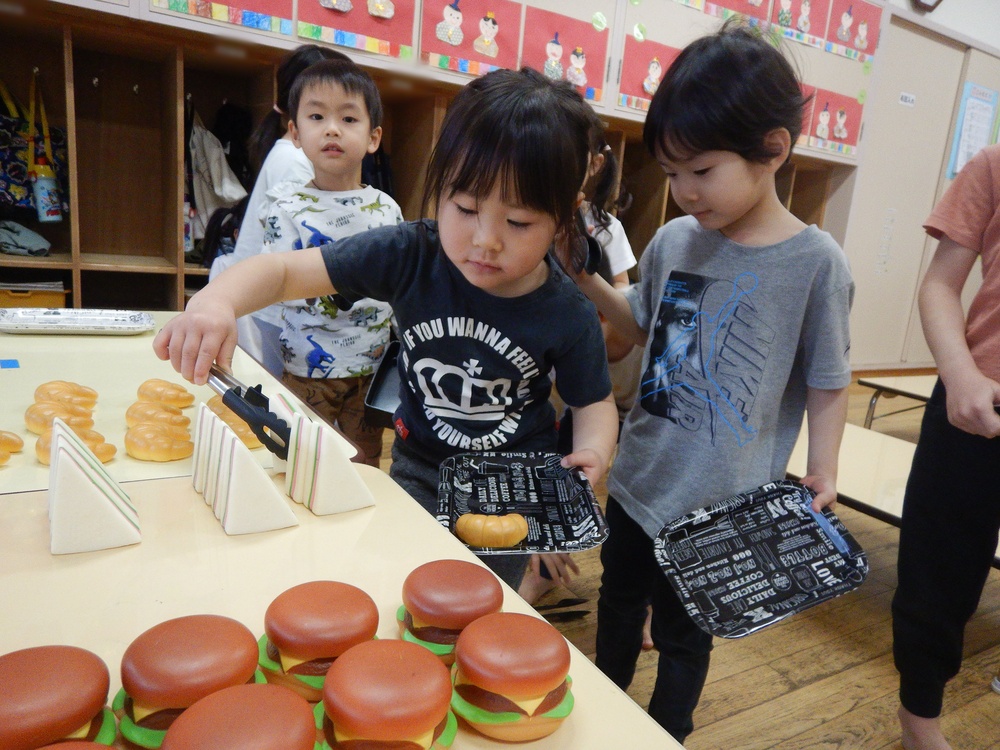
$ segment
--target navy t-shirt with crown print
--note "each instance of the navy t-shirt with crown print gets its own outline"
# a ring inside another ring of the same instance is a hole
[[[549,400],[551,389],[550,370],[555,370],[559,397],[570,406],[584,406],[604,399],[611,391],[603,339],[595,307],[553,261],[545,284],[528,294],[513,298],[496,297],[470,284],[442,252],[436,222],[424,220],[371,230],[321,247],[332,285],[350,302],[365,297],[390,302],[402,344],[398,364],[401,380],[401,404],[394,417],[396,432],[410,450],[435,463],[457,453],[475,451],[553,450],[555,414]]]

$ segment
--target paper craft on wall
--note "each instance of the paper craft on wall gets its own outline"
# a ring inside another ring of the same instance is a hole
[[[861,122],[863,107],[856,98],[823,89],[816,88],[813,106],[813,118],[809,131],[809,146],[845,155],[855,155],[857,147],[859,126]]]
[[[817,91],[816,87],[803,82],[799,84],[804,97],[807,101],[803,108],[802,129],[797,141],[797,145],[809,145],[810,126],[812,121]]]
[[[300,37],[388,56],[409,59],[414,57],[413,39],[416,20],[415,0],[359,0],[355,3],[350,0],[299,0],[297,32]]]
[[[522,64],[543,72],[547,77],[557,80],[564,78],[577,86],[584,97],[592,101],[600,101],[602,96],[603,73],[605,69],[610,35],[606,28],[598,31],[590,20],[585,20],[527,6],[525,18],[522,58]]]
[[[705,4],[704,11],[711,15],[725,18],[735,13],[760,21],[767,21],[771,0],[708,0]]]
[[[679,49],[648,40],[641,42],[637,41],[630,33],[625,38],[625,51],[622,70],[622,76],[619,88],[619,105],[647,112],[652,97],[658,87],[663,74],[670,66],[680,53]]]
[[[521,5],[511,0],[426,0],[422,5],[421,58],[432,66],[480,76],[496,68],[516,68],[520,43]]]
[[[994,139],[994,126],[1000,94],[995,90],[967,81],[964,86],[949,162],[948,173],[949,178],[954,178],[971,158]]]
[[[196,16],[255,30],[291,35],[293,31],[293,0],[234,0],[230,3],[214,2],[207,0],[150,0],[150,7]]]
[[[863,61],[872,57],[877,46],[879,36],[882,8],[864,0],[832,0],[830,18],[826,35],[827,42],[825,47],[826,51]]]
[[[770,18],[773,24],[781,27],[784,37],[810,46],[821,47],[825,44],[826,32],[831,0],[773,0]]]

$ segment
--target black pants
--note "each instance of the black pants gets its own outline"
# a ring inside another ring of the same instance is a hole
[[[648,711],[651,717],[681,743],[693,729],[692,714],[698,702],[708,672],[712,637],[692,621],[655,560],[652,541],[637,523],[628,516],[613,497],[608,497],[606,516],[610,535],[601,548],[601,559],[604,569],[599,593],[596,653],[596,665],[624,691],[632,681],[642,642],[642,631],[648,602],[652,604],[651,636],[659,654],[656,680]]]
[[[976,609],[995,554],[1000,526],[1000,439],[986,439],[955,428],[947,420],[944,388],[939,380],[927,406],[905,494],[898,557],[898,586],[892,603],[895,665],[900,674],[900,702],[907,710],[919,717],[932,718],[940,715],[945,684],[958,673],[961,666],[964,628]]]

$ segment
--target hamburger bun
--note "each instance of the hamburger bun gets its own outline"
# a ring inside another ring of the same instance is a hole
[[[363,747],[367,750],[390,748],[402,750],[440,750],[452,744],[458,725],[449,708],[452,691],[447,668],[431,653],[415,644],[394,640],[373,640],[354,646],[335,661],[328,672],[323,692],[323,700],[316,708],[317,726],[323,734],[322,750],[353,746],[340,744],[351,740],[364,741]]]
[[[574,707],[568,676],[570,653],[566,640],[551,624],[535,616],[513,613],[498,613],[482,617],[465,628],[456,645],[456,661],[452,672],[455,688],[452,704],[455,713],[473,728],[489,737],[506,741],[526,741],[540,738],[553,733]]]
[[[503,603],[503,590],[495,575],[485,567],[469,562],[451,559],[428,562],[414,569],[404,581],[402,589],[403,604],[397,612],[397,622],[401,638],[425,647],[440,658],[449,667],[454,661],[454,645],[463,629],[479,617],[500,611]]]
[[[257,664],[257,645],[252,633],[242,624],[229,618],[215,615],[193,615],[165,621],[144,632],[129,645],[122,658],[121,669],[122,689],[115,697],[113,708],[120,719],[122,737],[131,744],[126,747],[159,748],[168,727],[186,709],[202,698],[224,688],[264,679],[255,675]]]
[[[264,625],[265,635],[259,640],[259,659],[261,669],[268,682],[287,687],[314,704],[321,700],[324,677],[333,661],[351,647],[375,637],[379,619],[378,608],[369,595],[355,586],[333,581],[314,581],[292,587],[275,598],[265,612]]]
[[[71,646],[54,645],[30,648],[0,656],[0,746],[5,750],[31,750],[75,736],[107,747],[115,740],[116,732],[114,717],[106,707],[110,679],[107,666],[98,656],[86,650]],[[74,747],[83,747],[78,741]]]
[[[162,746],[163,750],[303,750],[312,750],[317,737],[312,708],[304,699],[281,687],[264,684],[249,684],[226,688],[201,699],[177,718],[167,731]]]

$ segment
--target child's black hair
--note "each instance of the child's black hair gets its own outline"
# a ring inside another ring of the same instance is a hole
[[[249,151],[255,179],[266,157],[276,141],[284,135],[286,130],[283,118],[288,112],[288,100],[293,83],[300,73],[313,64],[325,59],[351,60],[348,56],[338,51],[313,44],[306,44],[298,47],[283,57],[276,71],[276,100],[273,108],[256,128],[249,140]]]
[[[428,166],[423,198],[424,214],[435,201],[446,200],[456,192],[468,193],[478,199],[486,198],[497,186],[502,200],[545,213],[555,218],[558,229],[576,238],[575,212],[577,195],[586,179],[594,112],[572,85],[564,81],[552,81],[535,70],[524,68],[519,71],[499,69],[468,83],[457,95],[448,109]]]
[[[297,117],[300,101],[303,93],[308,87],[317,85],[338,84],[349,94],[361,96],[364,100],[372,130],[381,126],[383,115],[383,107],[378,89],[374,81],[366,71],[351,61],[335,60],[324,60],[309,67],[298,76],[293,84],[289,97],[288,115],[294,121]]]
[[[731,151],[752,162],[765,162],[777,155],[764,144],[767,133],[780,128],[787,129],[794,147],[802,128],[803,108],[808,99],[802,92],[797,75],[790,62],[761,31],[732,18],[717,33],[697,39],[685,48],[666,72],[652,100],[644,126],[643,139],[650,153],[663,155],[672,160],[682,160],[706,151]]]
[[[249,201],[249,194],[231,207],[220,207],[212,213],[205,227],[205,232],[202,241],[202,262],[205,267],[210,268],[215,258],[221,254],[226,254],[234,249],[236,237],[242,224]]]

